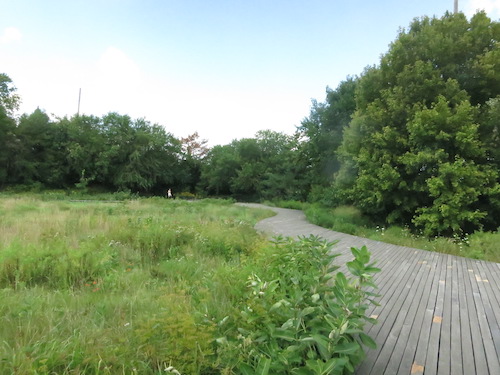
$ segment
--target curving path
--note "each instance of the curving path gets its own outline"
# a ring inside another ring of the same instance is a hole
[[[372,258],[382,270],[373,278],[378,287],[380,306],[371,308],[368,314],[378,318],[378,324],[366,326],[366,331],[377,343],[377,350],[367,350],[367,357],[357,370],[356,374],[367,375],[392,374],[485,375],[500,375],[500,264],[475,260],[383,243],[333,231],[308,223],[302,211],[269,207],[257,204],[241,204],[247,206],[272,209],[277,215],[258,222],[255,228],[269,235],[302,236],[316,235],[330,241],[339,241],[333,251],[343,254],[337,258],[340,265],[353,258],[349,248],[366,245],[372,254]]]

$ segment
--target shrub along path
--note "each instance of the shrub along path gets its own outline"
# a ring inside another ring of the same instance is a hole
[[[357,370],[357,374],[366,375],[391,374],[434,374],[469,375],[500,374],[500,264],[470,259],[383,243],[333,231],[308,223],[302,211],[270,207],[254,204],[247,205],[274,210],[278,215],[259,221],[255,228],[271,236],[280,235],[293,237],[315,235],[330,241],[339,241],[334,247],[334,252],[343,254],[336,261],[340,265],[352,259],[350,248],[366,245],[372,254],[372,258],[382,270],[373,279],[378,288],[380,306],[371,306],[367,313],[378,319],[378,324],[366,326],[366,331],[377,343],[377,350],[367,349],[367,357]]]

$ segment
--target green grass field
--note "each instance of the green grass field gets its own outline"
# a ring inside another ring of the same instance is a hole
[[[50,200],[46,196],[0,195],[0,374],[200,374],[292,373],[302,365],[301,374],[348,373],[362,356],[361,344],[372,345],[370,339],[360,334],[367,295],[360,293],[359,285],[370,281],[340,278],[335,291],[325,287],[329,279],[329,247],[315,240],[301,245],[288,241],[272,244],[254,231],[254,224],[272,212],[235,206],[230,201],[208,200],[189,202],[155,198],[105,202],[91,201]],[[335,339],[327,339],[333,327],[317,325],[320,315],[328,312],[332,317],[330,323],[349,328],[348,333],[335,335]],[[341,307],[332,302],[334,292],[344,296]],[[323,372],[327,364],[332,368],[334,361],[336,372]],[[313,331],[308,328],[308,319],[315,323]],[[273,293],[266,293],[268,285],[274,285]],[[337,346],[342,353],[334,356]],[[363,268],[362,261],[354,267]],[[328,350],[323,344],[329,340]]]
[[[229,314],[235,299],[239,298],[245,284],[240,281],[234,269],[242,257],[249,255],[264,242],[253,230],[254,223],[270,213],[236,207],[225,201],[207,201],[195,203],[157,199],[134,200],[115,203],[52,201],[45,201],[34,198],[4,197],[0,202],[0,315],[0,370],[0,374],[89,373],[159,373],[173,363],[182,361],[183,373],[197,373],[204,365],[203,357],[212,356],[212,333],[217,322]],[[165,352],[169,352],[170,362],[165,363]]]

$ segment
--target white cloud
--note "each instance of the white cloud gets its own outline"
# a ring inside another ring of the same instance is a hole
[[[0,37],[0,44],[7,44],[19,41],[21,40],[22,36],[21,32],[17,28],[13,27],[6,27]]]
[[[463,10],[466,15],[471,16],[479,10],[484,10],[490,18],[494,19],[498,19],[500,16],[500,0],[470,0],[466,2],[465,9]],[[459,5],[460,8],[460,2]]]
[[[109,47],[100,58],[97,65],[99,77],[103,79],[104,83],[112,83],[120,86],[140,83],[142,74],[141,71],[137,64],[122,51],[120,49],[113,47]]]
[[[144,75],[138,64],[128,56],[121,50],[115,47],[109,47],[103,53],[98,60],[82,73],[80,78],[82,91],[82,108],[86,113],[99,115],[107,112],[114,111],[124,114],[131,113],[130,109],[136,107],[141,99],[144,89]]]
[[[264,87],[248,88],[200,82],[194,77],[190,79],[176,77],[174,72],[164,71],[160,74],[149,72],[125,52],[115,47],[110,47],[86,62],[63,58],[6,59],[5,69],[14,81],[22,99],[21,112],[31,113],[37,106],[59,117],[66,115],[71,116],[77,112],[78,90],[82,89],[80,113],[101,116],[111,111],[129,115],[133,118],[145,117],[149,121],[163,125],[167,131],[178,137],[183,137],[198,131],[201,137],[209,140],[211,145],[228,143],[234,138],[253,137],[258,130],[269,129],[291,133],[302,118],[308,115],[310,102],[308,96],[299,90],[295,91],[270,90]]]

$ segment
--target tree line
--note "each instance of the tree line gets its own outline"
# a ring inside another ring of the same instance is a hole
[[[327,88],[325,102],[313,101],[310,114],[291,136],[269,130],[258,132],[256,136],[209,148],[195,134],[179,140],[161,126],[114,113],[102,117],[82,116],[52,120],[40,109],[14,120],[13,114],[19,99],[8,76],[0,75],[0,186],[37,183],[54,188],[95,185],[116,190],[127,190],[147,194],[162,194],[167,187],[204,194],[250,199],[289,199],[319,202],[327,206],[354,205],[375,221],[407,225],[427,235],[461,236],[478,229],[495,230],[500,226],[500,189],[499,178],[500,156],[500,24],[489,19],[483,11],[468,19],[462,14],[446,14],[442,17],[415,18],[408,27],[403,29],[376,66],[369,66],[358,76],[347,77],[336,89]]]

